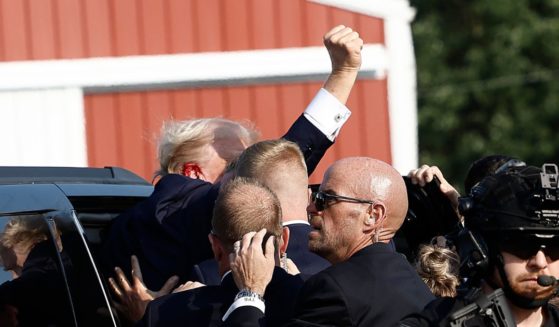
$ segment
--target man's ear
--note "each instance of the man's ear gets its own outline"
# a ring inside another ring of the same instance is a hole
[[[280,255],[286,252],[288,246],[290,234],[290,231],[288,227],[284,227],[282,228],[282,232],[281,239],[279,245],[279,249]]]
[[[181,173],[184,176],[189,177],[193,179],[203,179],[204,176],[202,172],[201,168],[198,164],[190,162],[189,163],[185,163],[182,168]]]
[[[364,231],[370,231],[375,230],[384,223],[385,215],[385,206],[381,203],[376,203],[371,205],[370,205],[368,209],[364,218]]]
[[[214,256],[215,260],[219,262],[224,255],[228,256],[227,255],[227,252],[224,250],[220,241],[214,234],[211,233],[207,235],[210,242]]]

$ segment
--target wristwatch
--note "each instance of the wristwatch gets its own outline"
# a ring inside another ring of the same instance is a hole
[[[264,298],[259,294],[255,292],[248,289],[241,289],[237,294],[235,298],[235,301],[241,298],[243,298],[247,301],[252,301],[259,300],[263,302],[264,302]]]

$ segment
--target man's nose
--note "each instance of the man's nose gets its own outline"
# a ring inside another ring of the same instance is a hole
[[[547,260],[545,254],[542,250],[540,250],[530,259],[529,264],[539,269],[543,269],[547,267]]]

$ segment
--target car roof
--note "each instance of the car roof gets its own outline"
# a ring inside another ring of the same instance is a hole
[[[92,206],[104,206],[108,209],[121,206],[134,200],[117,200],[127,198],[146,198],[153,192],[153,186],[143,178],[125,169],[116,167],[94,168],[60,167],[0,167],[0,213],[51,210],[61,210],[65,208],[88,208]]]
[[[79,167],[29,167],[31,166],[21,167],[12,166],[10,167],[0,167],[0,184],[28,184],[47,183],[66,184],[70,183],[93,184],[110,184],[133,185],[151,185],[148,181],[128,170],[117,167],[91,168]]]

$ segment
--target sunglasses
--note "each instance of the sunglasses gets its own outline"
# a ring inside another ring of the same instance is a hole
[[[521,240],[510,240],[506,243],[501,245],[501,250],[508,253],[512,254],[517,257],[523,260],[528,260],[532,258],[536,255],[538,251],[542,251],[546,257],[553,261],[559,260],[559,245],[556,240],[550,241]]]
[[[311,192],[311,200],[317,210],[318,211],[322,211],[329,207],[332,202],[344,202],[359,203],[374,204],[375,202],[367,200],[337,195],[322,192],[321,190],[317,192]]]

